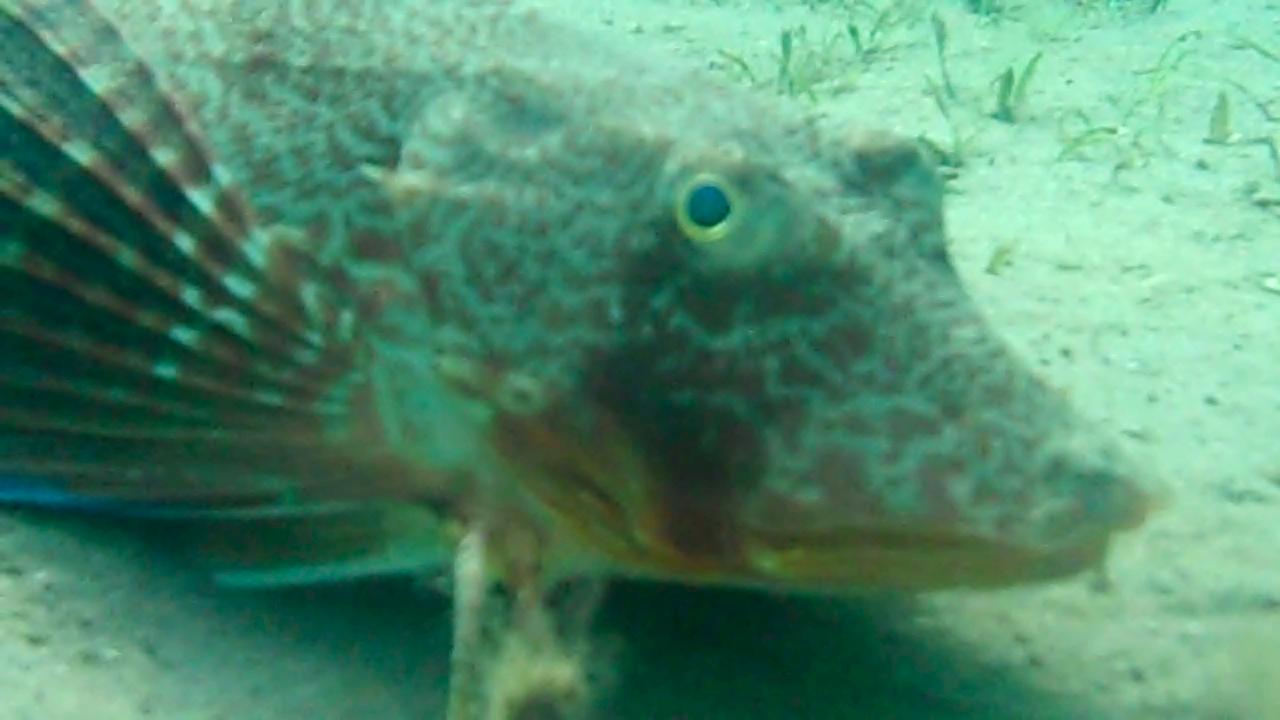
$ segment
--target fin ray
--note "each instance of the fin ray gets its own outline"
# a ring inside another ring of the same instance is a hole
[[[261,224],[239,185],[221,166],[182,103],[91,3],[80,0],[3,0],[0,4],[0,134],[0,280],[7,292],[0,306],[0,502],[181,511],[274,508],[285,514],[306,514],[316,503],[392,501],[436,506],[449,496],[445,478],[367,439],[358,331],[341,272],[316,260],[300,230]]]

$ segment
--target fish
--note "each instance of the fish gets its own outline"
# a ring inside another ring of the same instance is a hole
[[[574,577],[623,578],[807,592],[984,588],[1064,578],[1102,565],[1117,534],[1139,527],[1157,504],[1149,481],[1120,450],[1009,349],[966,292],[947,249],[942,180],[917,142],[872,130],[832,126],[641,42],[619,43],[549,9],[500,1],[0,0],[0,433],[0,504],[150,519],[200,530],[200,552],[223,583],[256,586],[454,572],[454,688],[478,684],[477,615],[487,585],[501,583],[536,605],[543,589]],[[450,718],[479,717],[475,698],[451,704]]]

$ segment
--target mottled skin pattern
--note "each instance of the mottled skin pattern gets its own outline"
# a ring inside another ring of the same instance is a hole
[[[1148,502],[1119,460],[994,338],[958,283],[944,244],[939,181],[913,147],[899,140],[832,131],[653,53],[619,48],[540,14],[496,3],[407,1],[113,0],[94,3],[109,26],[74,1],[0,1],[1,171],[0,274],[19,293],[4,300],[0,474],[35,478],[83,497],[243,507],[342,507],[368,521],[349,543],[384,543],[362,557],[375,569],[420,567],[438,556],[413,544],[443,511],[460,517],[523,518],[550,568],[789,587],[990,585],[1059,576],[1098,562],[1112,533],[1139,522]],[[720,238],[703,238],[680,223],[688,189],[699,183],[721,187],[733,203]],[[83,329],[58,312],[99,316]]]

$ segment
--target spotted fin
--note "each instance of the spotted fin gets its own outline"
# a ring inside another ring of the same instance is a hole
[[[304,231],[262,224],[228,172],[222,169],[180,103],[91,4],[69,0],[3,0],[0,10],[0,283],[6,290],[0,302],[0,502],[133,515],[212,517],[258,526],[263,517],[313,517],[316,508],[354,507],[381,500],[431,504],[439,497],[435,477],[369,440],[354,318],[342,302],[343,276],[313,260]]]

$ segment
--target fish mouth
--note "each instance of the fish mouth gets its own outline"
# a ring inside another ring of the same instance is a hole
[[[894,523],[852,516],[837,524],[805,523],[778,506],[772,513],[766,498],[761,512],[747,512],[742,503],[713,501],[672,491],[671,480],[657,474],[617,423],[595,415],[590,433],[574,432],[562,413],[545,413],[533,416],[500,415],[494,423],[494,443],[519,484],[562,541],[550,564],[571,575],[578,568],[604,569],[617,575],[694,584],[717,584],[819,592],[871,590],[927,591],[954,588],[992,588],[1054,580],[1102,568],[1115,535],[1139,526],[1162,503],[1136,482],[1122,481],[1100,502],[1095,497],[1087,515],[1043,540],[979,532],[961,525],[908,521]]]
[[[1091,534],[1063,547],[1032,548],[1014,543],[944,531],[851,528],[846,531],[788,536],[765,532],[748,534],[748,558],[761,574],[795,587],[822,590],[853,588],[905,590],[935,590],[963,587],[1000,587],[1065,578],[1103,565],[1112,537],[1110,533]]]

